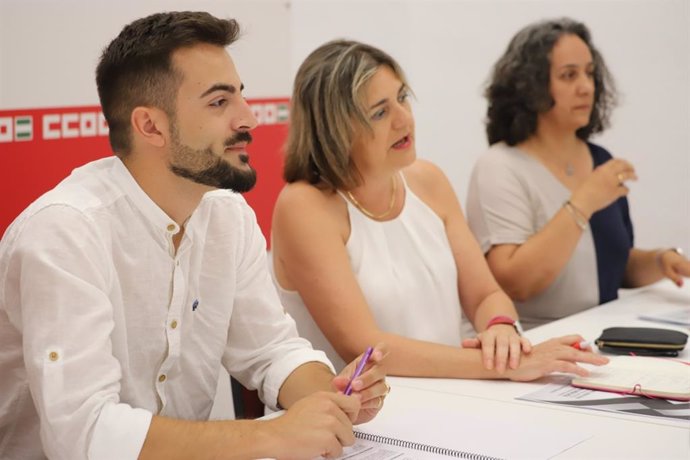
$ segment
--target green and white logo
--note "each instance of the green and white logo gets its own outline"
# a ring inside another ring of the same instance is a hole
[[[14,119],[14,137],[15,141],[29,141],[33,139],[33,116],[16,116]]]
[[[289,105],[285,103],[280,103],[282,104],[277,104],[276,117],[278,122],[280,123],[284,123],[288,121],[289,115]]]
[[[10,143],[14,141],[31,141],[33,138],[33,117],[30,115],[13,116],[0,117],[0,143]]]

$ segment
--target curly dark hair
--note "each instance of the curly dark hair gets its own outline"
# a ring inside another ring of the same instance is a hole
[[[525,140],[535,133],[537,126],[537,114],[549,111],[554,104],[550,91],[550,54],[555,44],[561,36],[571,34],[577,36],[585,42],[593,56],[595,93],[593,107],[589,123],[575,132],[578,138],[587,140],[591,134],[603,131],[609,124],[610,113],[616,102],[616,92],[613,79],[606,66],[602,56],[592,43],[590,32],[584,24],[568,18],[535,22],[519,31],[512,39],[504,53],[494,66],[490,82],[485,92],[489,104],[487,112],[487,136],[490,145],[503,141],[509,145],[515,145]]]
[[[174,103],[177,89],[181,81],[181,75],[172,66],[172,55],[177,49],[203,43],[226,47],[239,38],[239,26],[234,19],[219,19],[205,12],[184,12],[158,13],[136,20],[123,28],[119,35],[104,49],[96,70],[96,81],[102,109],[109,126],[109,139],[113,152],[124,157],[131,151],[131,131],[129,119],[133,109],[138,106],[152,106],[160,108],[174,117]]]

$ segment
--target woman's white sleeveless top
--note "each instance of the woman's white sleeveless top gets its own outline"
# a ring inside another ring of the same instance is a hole
[[[387,332],[421,340],[456,346],[461,346],[461,311],[457,283],[457,269],[442,221],[436,213],[411,191],[401,174],[405,190],[405,203],[400,215],[394,219],[382,222],[370,219],[343,197],[347,203],[351,232],[346,247],[349,255],[351,266],[379,328]],[[346,365],[318,328],[297,291],[284,290],[276,281],[277,288],[285,310],[295,319],[300,335],[310,340],[314,348],[324,350],[338,371]],[[356,329],[358,324],[351,324],[351,329]]]

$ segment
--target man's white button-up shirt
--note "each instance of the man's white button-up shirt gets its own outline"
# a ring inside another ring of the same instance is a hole
[[[310,361],[328,362],[323,353],[312,350],[308,342],[298,337],[293,320],[283,312],[267,269],[265,242],[252,211],[240,195],[222,190],[207,193],[187,223],[177,252],[171,239],[181,230],[142,190],[119,159],[111,156],[75,170],[70,176],[24,211],[7,231],[0,244],[0,458],[126,459],[138,457],[153,414],[185,419],[206,420],[213,404],[220,365],[249,388],[256,388],[269,407],[276,407],[278,392],[284,380],[297,366]]]

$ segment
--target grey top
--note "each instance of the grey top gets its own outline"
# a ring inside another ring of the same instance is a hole
[[[560,182],[537,160],[515,147],[510,147],[503,143],[496,143],[481,155],[473,170],[469,186],[466,206],[469,225],[485,254],[495,245],[506,244],[522,244],[539,231],[548,223],[570,197],[571,192]],[[596,250],[589,225],[582,235],[569,261],[551,285],[540,294],[524,302],[515,302],[523,325],[527,329],[582,311],[599,303]]]

